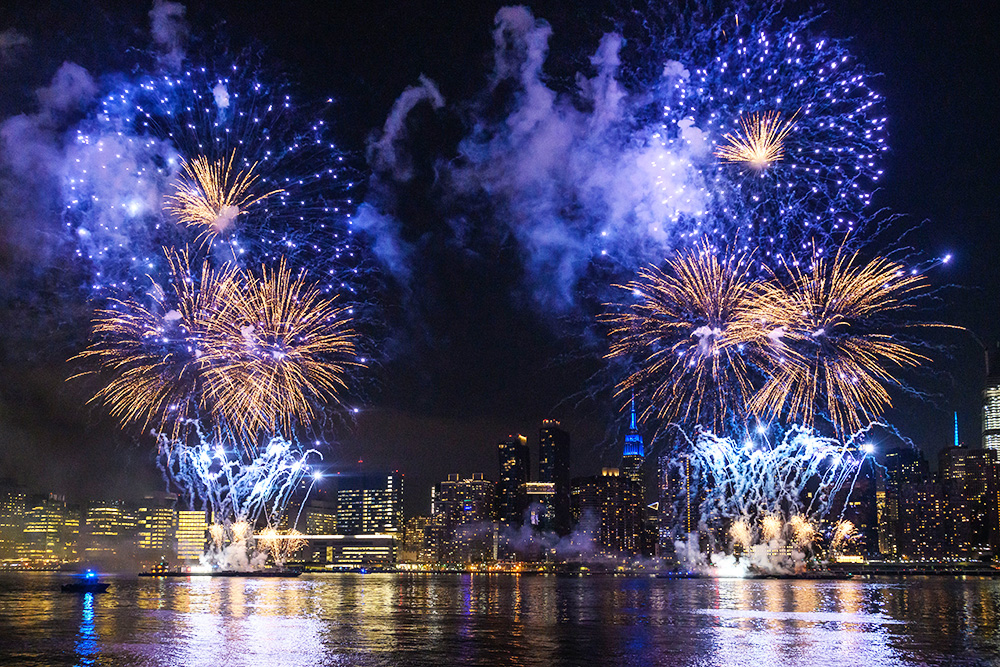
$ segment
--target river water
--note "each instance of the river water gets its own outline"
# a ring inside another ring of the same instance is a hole
[[[933,577],[855,581],[703,579],[682,580],[604,576],[562,579],[554,576],[385,574],[304,575],[297,579],[111,579],[111,589],[105,594],[64,594],[58,589],[64,575],[41,573],[0,574],[0,665],[280,666],[285,665],[633,665],[749,665],[810,665],[862,667],[880,665],[1000,665],[1000,580]]]

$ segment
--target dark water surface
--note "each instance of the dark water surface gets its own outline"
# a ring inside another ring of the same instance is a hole
[[[81,595],[60,593],[61,574],[0,574],[0,665],[183,665],[276,667],[282,665],[652,665],[810,665],[863,667],[881,665],[1000,665],[1000,580],[926,577],[869,581],[697,580],[609,577],[569,578],[499,575],[305,575],[297,579],[114,579],[109,593]]]

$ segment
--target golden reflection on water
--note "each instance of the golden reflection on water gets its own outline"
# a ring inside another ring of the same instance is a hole
[[[581,664],[752,665],[806,664],[847,665],[949,664],[948,655],[973,656],[967,664],[979,664],[1000,655],[1000,637],[996,631],[1000,581],[935,578],[887,579],[876,581],[726,580],[678,580],[612,576],[575,578],[489,574],[320,574],[291,579],[116,579],[109,594],[85,597],[58,593],[58,578],[51,575],[0,577],[0,665],[16,649],[20,664],[57,665],[260,665],[353,664],[376,665],[576,665]]]

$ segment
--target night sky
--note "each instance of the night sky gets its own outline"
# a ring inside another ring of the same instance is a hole
[[[411,286],[401,287],[389,276],[372,276],[372,303],[381,314],[374,331],[378,362],[363,377],[351,404],[361,408],[353,423],[332,416],[319,436],[329,443],[325,454],[331,470],[398,469],[406,475],[407,511],[427,511],[430,485],[451,472],[497,475],[496,442],[509,433],[525,433],[534,442],[542,418],[558,418],[573,436],[574,475],[617,463],[621,428],[600,362],[601,342],[581,330],[578,318],[543,312],[525,297],[516,251],[485,229],[474,253],[447,244],[420,257]],[[932,367],[911,382],[924,396],[898,394],[889,420],[932,458],[952,437],[952,411],[958,411],[963,441],[979,444],[979,394],[984,374],[980,344],[1000,339],[1000,239],[995,228],[1000,218],[1000,22],[991,3],[851,2],[829,3],[820,24],[831,36],[852,38],[850,49],[872,71],[884,74],[870,84],[886,97],[891,151],[885,161],[886,177],[874,203],[907,217],[897,228],[914,230],[900,242],[927,258],[952,253],[954,261],[929,273],[936,290],[934,319],[967,327],[974,334],[943,335]],[[492,68],[492,19],[503,3],[436,1],[249,2],[187,3],[188,50],[204,49],[214,42],[262,48],[266,62],[284,72],[306,98],[335,98],[334,136],[361,174],[367,174],[366,147],[402,92],[424,75],[434,81],[451,108],[473,101]],[[58,225],[30,224],[9,210],[0,211],[0,331],[0,477],[11,475],[35,489],[65,492],[79,500],[100,495],[134,496],[163,486],[152,463],[153,443],[122,432],[99,408],[87,405],[87,386],[64,382],[74,369],[66,361],[85,344],[91,305],[78,298],[75,274],[57,249]],[[34,90],[47,84],[61,62],[74,61],[98,77],[127,69],[149,42],[147,5],[133,2],[15,2],[0,10],[0,118],[34,112]],[[535,16],[550,21],[553,31],[547,68],[556,87],[580,69],[615,16],[628,15],[628,3],[542,2],[529,4]],[[401,207],[404,236],[434,235],[437,209],[422,202],[422,188],[434,169],[420,155],[446,155],[465,131],[457,114],[423,106],[410,117],[417,178]],[[5,176],[0,188],[17,187]]]

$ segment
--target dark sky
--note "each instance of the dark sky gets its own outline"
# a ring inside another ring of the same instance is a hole
[[[365,381],[363,409],[352,426],[332,426],[322,435],[332,443],[326,457],[334,469],[397,468],[407,475],[407,509],[426,510],[430,484],[451,472],[497,474],[495,442],[513,431],[535,437],[541,418],[559,418],[573,435],[574,472],[584,473],[615,462],[621,451],[609,446],[610,394],[588,379],[601,368],[593,349],[516,298],[517,282],[502,246],[491,259],[444,254],[425,266],[427,293],[414,301],[385,295],[390,322],[411,321],[402,310],[417,308],[421,321],[407,347],[393,346]],[[995,126],[1000,114],[1000,24],[991,3],[831,2],[821,24],[833,36],[853,38],[852,52],[882,77],[872,85],[886,96],[891,147],[884,184],[875,202],[910,217],[904,228],[922,226],[906,241],[928,257],[953,253],[953,264],[930,275],[942,296],[935,318],[965,326],[986,343],[1000,338],[997,304],[1000,297],[1000,140]],[[249,2],[187,3],[192,42],[210,41],[222,33],[236,45],[256,43],[309,95],[337,98],[337,139],[361,166],[369,134],[381,127],[395,99],[422,74],[436,81],[447,100],[469,100],[482,88],[490,68],[492,19],[502,2],[413,1]],[[7,218],[0,246],[4,289],[0,380],[0,477],[10,473],[40,490],[61,490],[80,499],[95,495],[130,495],[161,484],[150,462],[153,444],[124,435],[96,408],[86,406],[86,388],[64,381],[71,371],[64,360],[83,344],[89,306],[65,303],[74,278],[39,262],[25,270],[20,241],[32,234]],[[31,110],[31,91],[45,84],[63,60],[78,62],[96,75],[122,70],[134,59],[127,48],[148,43],[147,6],[132,2],[15,2],[0,8],[0,32],[12,27],[31,40],[0,65],[0,117]],[[919,379],[922,399],[900,397],[891,421],[932,457],[951,438],[951,412],[957,409],[965,442],[978,444],[979,390],[983,377],[980,347],[970,335],[948,337],[930,372]],[[601,20],[608,5],[545,2],[528,5],[553,25],[552,68],[569,72],[591,51],[608,23]],[[455,128],[443,122],[427,140],[447,142]]]

